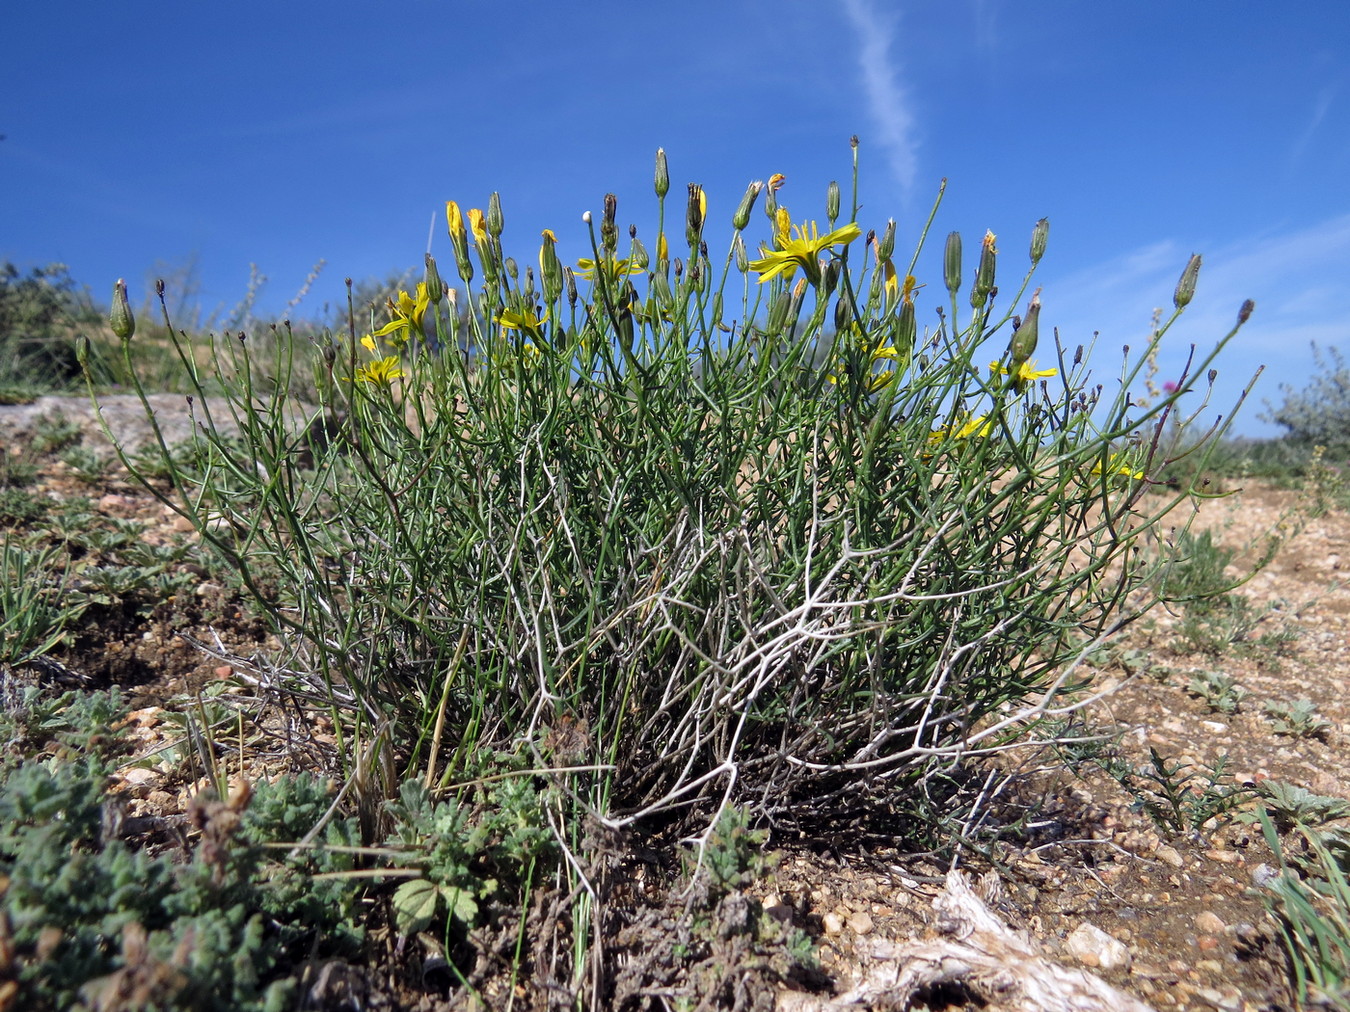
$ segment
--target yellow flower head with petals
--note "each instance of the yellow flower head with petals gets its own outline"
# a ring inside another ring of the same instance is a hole
[[[1130,480],[1143,480],[1145,476],[1144,472],[1135,468],[1127,461],[1123,459],[1121,454],[1113,454],[1109,459],[1104,467],[1100,460],[1095,463],[1092,470],[1093,476],[1100,476],[1105,473],[1114,478],[1124,478]]]
[[[1011,376],[1011,384],[1014,390],[1020,392],[1029,384],[1033,383],[1037,380],[1056,376],[1059,372],[1055,369],[1036,370],[1034,360],[1021,362]],[[991,375],[1007,375],[1009,370],[997,361],[990,363]]]
[[[476,243],[481,247],[487,243],[487,232],[484,211],[474,208],[467,212],[468,222]]]
[[[457,241],[462,240],[465,234],[464,222],[461,210],[455,201],[447,201],[446,206],[448,229],[451,238]]]
[[[414,337],[420,337],[425,316],[430,306],[430,300],[425,282],[417,283],[415,297],[406,291],[399,291],[397,300],[391,299],[388,304],[390,322],[369,336],[372,340],[369,344],[363,339],[361,343],[370,349],[374,337],[386,337],[390,346],[396,346],[406,343]]]
[[[356,375],[356,381],[374,384],[387,384],[406,375],[400,367],[398,355],[392,355],[358,368]]]
[[[821,282],[820,253],[837,244],[846,245],[863,234],[855,221],[824,235],[819,234],[814,221],[796,227],[797,239],[784,237],[780,221],[779,248],[775,250],[762,250],[765,256],[749,264],[749,268],[760,274],[760,284],[780,275],[790,279],[800,266],[813,284],[818,286]]]
[[[580,258],[577,263],[577,276],[589,280],[595,280],[602,275],[604,279],[611,287],[616,286],[620,280],[630,275],[642,273],[643,269],[636,257],[620,259],[612,256],[607,256],[598,263],[590,258]]]

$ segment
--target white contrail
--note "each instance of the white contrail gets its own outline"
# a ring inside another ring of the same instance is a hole
[[[918,171],[916,131],[916,123],[905,88],[901,85],[897,71],[899,60],[891,51],[896,24],[894,18],[884,18],[870,0],[842,0],[843,8],[858,36],[858,65],[864,88],[868,110],[877,134],[877,141],[887,157],[892,175],[900,188],[902,201],[912,192]]]

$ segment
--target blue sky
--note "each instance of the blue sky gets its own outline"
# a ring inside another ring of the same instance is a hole
[[[0,257],[28,266],[60,260],[103,300],[117,276],[127,277],[136,299],[160,264],[196,263],[204,312],[227,312],[246,292],[252,262],[269,278],[258,307],[279,313],[321,258],[327,265],[296,315],[343,300],[343,277],[364,278],[419,264],[435,215],[434,252],[449,260],[442,210],[446,199],[481,207],[492,189],[503,194],[507,251],[532,262],[541,228],[557,231],[564,252],[583,253],[581,214],[615,191],[621,218],[653,237],[652,155],[666,148],[675,190],[694,180],[707,188],[712,222],[727,219],[749,180],[785,173],[780,200],[799,217],[821,217],[827,182],[850,175],[849,135],[861,136],[863,228],[899,219],[899,250],[915,242],[941,177],[950,180],[920,271],[920,321],[945,296],[937,267],[943,236],[961,230],[970,258],[986,228],[998,233],[1002,287],[1013,291],[1033,222],[1050,217],[1050,245],[1036,282],[1043,286],[1042,333],[1053,324],[1071,346],[1099,332],[1096,361],[1103,380],[1117,372],[1121,344],[1140,346],[1192,251],[1206,260],[1189,315],[1169,334],[1161,380],[1178,367],[1190,342],[1207,345],[1229,328],[1244,297],[1256,300],[1256,314],[1220,364],[1222,410],[1260,363],[1268,367],[1237,429],[1257,435],[1277,432],[1256,419],[1262,398],[1307,381],[1310,341],[1346,347],[1350,254],[1350,2],[1306,0],[1278,14],[1270,3],[1146,0],[1104,5],[1077,0],[730,0],[673,4],[410,0],[371,4],[294,0],[170,5],[85,3],[9,5],[0,84]]]

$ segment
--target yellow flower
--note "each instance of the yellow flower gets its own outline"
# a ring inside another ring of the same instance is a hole
[[[1034,365],[1034,360],[1021,362],[1012,376],[1011,385],[1015,391],[1022,391],[1028,383],[1033,383],[1039,379],[1057,376],[1057,369],[1035,370]],[[990,363],[991,375],[1008,374],[1008,369],[996,361]]]
[[[487,243],[487,233],[485,216],[483,211],[479,209],[470,209],[467,213],[469,225],[477,244],[481,247]]]
[[[543,320],[527,312],[517,312],[509,310],[503,310],[499,313],[498,321],[504,330],[515,330],[536,337],[542,337]]]
[[[968,414],[963,414],[953,426],[942,427],[932,431],[927,439],[931,447],[948,439],[965,440],[973,437],[986,438],[993,430],[994,424],[985,414],[971,418]],[[931,452],[924,455],[931,456]]]
[[[398,355],[392,355],[372,362],[368,365],[359,367],[355,378],[359,382],[387,384],[406,375],[400,367]]]
[[[1092,470],[1093,476],[1100,476],[1104,473],[1108,473],[1112,477],[1122,477],[1133,480],[1143,480],[1145,476],[1144,471],[1135,469],[1127,462],[1122,460],[1122,454],[1113,454],[1109,459],[1104,467],[1100,460],[1095,463]]]
[[[638,262],[636,257],[620,259],[607,255],[599,264],[599,273],[596,261],[586,258],[579,259],[577,263],[577,276],[594,281],[601,272],[610,286],[616,286],[618,282],[626,276],[642,273],[643,269]]]
[[[775,193],[784,185],[786,178],[784,174],[780,173],[773,173],[768,180],[767,186],[771,193]]]
[[[377,345],[372,335],[367,334],[360,339],[360,344],[372,353],[377,352]]]
[[[899,284],[896,270],[892,262],[888,260],[881,265],[883,276],[883,284],[885,295],[888,301],[895,298],[899,291]]]
[[[447,201],[446,208],[448,227],[449,233],[452,239],[458,242],[464,240],[465,232],[463,217],[459,207],[455,201]]]
[[[861,228],[853,222],[824,235],[819,235],[815,222],[797,226],[797,239],[786,238],[780,222],[779,248],[775,250],[762,250],[764,257],[749,264],[750,269],[760,273],[760,284],[781,274],[786,278],[791,278],[799,266],[803,268],[813,284],[819,285],[821,278],[819,259],[821,253],[833,245],[850,243],[861,235]]]
[[[430,301],[425,282],[419,282],[416,287],[416,294],[415,298],[406,291],[399,291],[397,300],[391,299],[388,304],[390,322],[367,337],[372,339],[369,345],[363,338],[362,343],[372,350],[373,338],[393,336],[388,342],[391,346],[397,346],[405,343],[416,336],[421,337],[423,321],[430,306]]]
[[[983,438],[988,436],[993,431],[993,422],[988,420],[986,415],[981,415],[967,420],[952,436],[957,439],[964,439],[976,436]]]
[[[663,261],[669,261],[669,252],[668,243],[664,231],[658,235],[657,248],[657,256],[658,262]]]

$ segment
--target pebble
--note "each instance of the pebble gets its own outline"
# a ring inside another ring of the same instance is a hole
[[[832,911],[825,914],[822,919],[822,923],[826,936],[833,936],[842,933],[844,926],[844,919],[836,912]]]
[[[1182,856],[1176,849],[1170,846],[1162,846],[1157,849],[1156,854],[1157,858],[1167,864],[1175,868],[1181,868],[1184,863]]]
[[[865,935],[871,932],[874,927],[874,923],[870,915],[865,912],[857,912],[850,917],[848,921],[849,926],[857,935]]]
[[[1211,935],[1220,935],[1227,927],[1224,921],[1211,911],[1203,911],[1195,917],[1195,926],[1198,931]]]
[[[1085,965],[1110,970],[1129,966],[1131,958],[1128,948],[1122,943],[1091,923],[1083,922],[1066,938],[1065,949]]]

